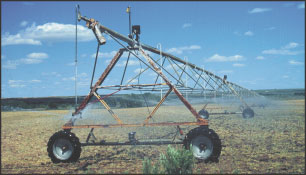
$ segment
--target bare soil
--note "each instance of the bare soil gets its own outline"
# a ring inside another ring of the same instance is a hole
[[[197,161],[193,172],[203,174],[222,173],[291,173],[305,174],[305,100],[284,100],[263,108],[253,108],[256,114],[254,118],[245,119],[240,115],[215,115],[210,117],[210,127],[220,136],[223,147],[218,163],[205,163]],[[60,174],[113,173],[142,173],[142,162],[145,156],[150,158],[155,162],[159,159],[159,154],[165,152],[167,145],[157,146],[117,146],[83,147],[79,162],[69,164],[65,163],[53,164],[47,154],[47,142],[54,133],[60,130],[62,125],[67,121],[68,110],[50,110],[38,112],[31,111],[9,112],[1,112],[1,173],[25,173],[29,174],[50,173]],[[135,131],[138,139],[166,138],[172,139],[175,133],[175,127],[168,127],[96,129],[95,134],[98,140],[115,141],[126,141],[128,137],[128,132]],[[154,121],[194,121],[194,119],[184,106],[165,106],[154,115]],[[131,108],[127,109],[115,109],[114,112],[126,123],[140,122],[144,120],[147,112],[147,108]],[[79,124],[111,123],[115,121],[105,111],[100,113],[100,117],[85,116],[79,120]],[[72,130],[83,143],[86,139],[89,129],[77,129]],[[194,127],[183,127],[183,131],[186,133]],[[218,107],[217,105],[209,105],[208,109]],[[198,105],[195,109],[199,110],[202,106]]]

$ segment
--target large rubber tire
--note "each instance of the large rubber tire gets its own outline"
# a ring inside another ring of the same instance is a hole
[[[59,131],[50,137],[50,138],[47,145],[47,149],[48,155],[53,163],[59,163],[61,162],[66,163],[75,162],[79,159],[81,152],[81,145],[78,138],[75,135],[75,134],[68,131]]]
[[[185,137],[183,143],[186,149],[191,149],[193,153],[194,157],[200,160],[204,160],[206,162],[219,162],[219,157],[221,153],[222,146],[219,137],[212,129],[208,129],[208,127],[200,126],[189,131],[189,132]]]
[[[250,108],[245,108],[243,111],[242,116],[243,114],[243,118],[253,118],[254,116],[254,111]]]

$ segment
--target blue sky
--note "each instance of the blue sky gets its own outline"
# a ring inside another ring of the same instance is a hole
[[[165,51],[182,58],[187,57],[188,61],[204,68],[222,77],[227,74],[228,80],[250,89],[266,89],[305,88],[305,6],[303,1],[261,2],[150,2],[77,2],[80,6],[82,15],[96,19],[104,25],[124,35],[128,35],[128,16],[125,11],[127,6],[132,6],[132,23],[141,25],[141,42],[156,47],[159,42]],[[1,2],[1,92],[2,98],[19,97],[74,96],[74,64],[75,8],[76,2],[37,2]],[[86,28],[84,22],[79,22],[78,77],[78,94],[85,95],[89,92],[89,86],[97,44],[93,32]],[[98,61],[97,75],[101,74],[106,65],[120,46],[108,37],[107,43],[100,48],[101,56]],[[110,84],[121,76],[109,76],[106,83]],[[119,62],[118,69],[122,69],[123,62]]]

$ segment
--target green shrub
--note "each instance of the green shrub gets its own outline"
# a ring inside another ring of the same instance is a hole
[[[152,166],[151,161],[147,158],[145,158],[143,162],[143,174],[152,174],[152,168],[153,170]]]
[[[192,152],[183,148],[179,149],[175,149],[169,145],[167,149],[166,154],[161,154],[158,162],[153,166],[150,160],[147,157],[143,162],[143,174],[192,174],[192,172],[194,164],[194,158]]]

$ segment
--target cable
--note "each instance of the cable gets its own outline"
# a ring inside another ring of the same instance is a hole
[[[147,101],[144,95],[145,94],[143,94],[141,89],[139,89],[143,97],[146,104],[147,110],[149,115],[151,113],[149,109]],[[142,69],[142,65],[140,61],[139,62],[140,68],[140,72]],[[140,78],[140,74],[138,77],[138,83],[139,85]],[[153,121],[154,121],[154,120],[153,119]]]
[[[75,110],[77,110],[77,29],[78,13],[78,6],[76,6],[76,17],[75,24],[76,28],[75,39]]]

